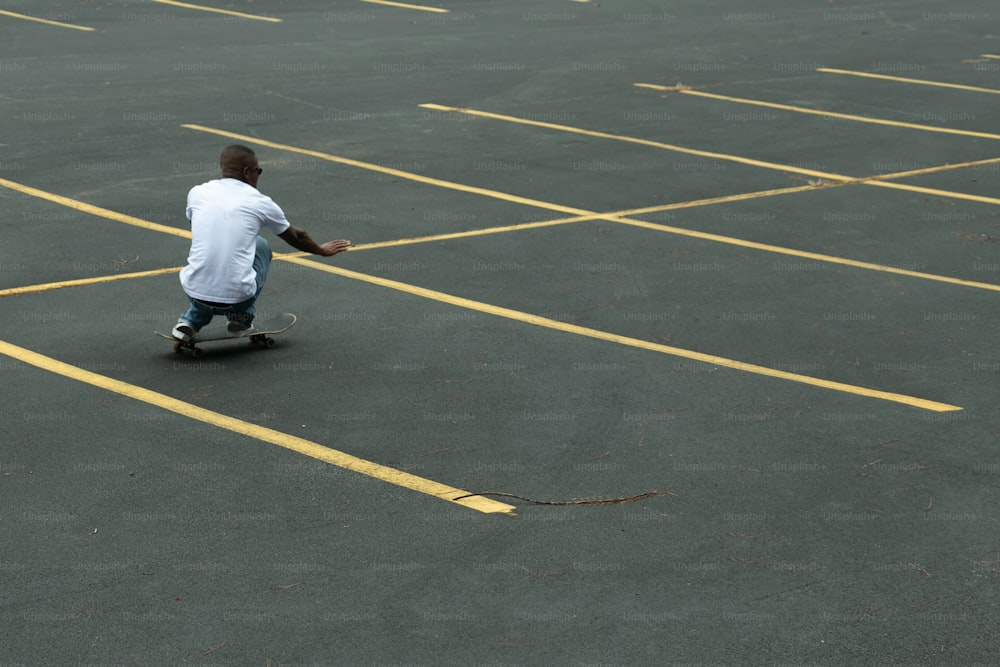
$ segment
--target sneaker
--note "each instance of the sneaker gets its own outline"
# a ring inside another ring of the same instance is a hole
[[[233,319],[228,321],[227,332],[231,335],[235,335],[244,333],[251,329],[252,329],[252,319]]]
[[[173,329],[171,333],[173,337],[184,342],[190,342],[194,336],[196,331],[192,325],[185,321],[179,321]]]

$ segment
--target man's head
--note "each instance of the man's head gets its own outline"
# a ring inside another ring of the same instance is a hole
[[[256,187],[258,178],[262,170],[253,150],[243,145],[230,145],[223,150],[220,156],[220,165],[223,177],[234,178]]]

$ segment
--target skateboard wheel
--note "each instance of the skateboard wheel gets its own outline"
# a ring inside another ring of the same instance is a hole
[[[181,348],[182,348],[180,341],[178,341],[173,344],[173,348],[174,352],[180,354],[182,350]]]
[[[263,342],[266,348],[273,348],[275,345],[275,340],[272,338],[265,337],[262,342]]]
[[[190,351],[191,355],[193,358],[197,358],[201,356],[202,352],[203,351],[199,348],[195,347],[191,347]]]

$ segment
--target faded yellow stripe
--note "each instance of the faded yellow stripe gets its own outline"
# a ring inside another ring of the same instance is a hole
[[[570,214],[588,215],[592,212],[586,210],[518,196],[475,186],[470,186],[435,178],[423,176],[402,170],[373,164],[322,152],[279,143],[195,124],[182,124],[184,128],[226,137],[276,149],[305,155],[332,162],[439,187],[525,205],[548,209]]]
[[[45,19],[4,10],[0,10],[0,15],[4,15],[16,18],[55,26],[83,31],[94,31],[94,28]]]
[[[887,265],[860,261],[745,240],[731,238],[710,233],[697,231],[633,219],[610,216],[614,220],[622,224],[684,236],[708,241],[724,243],[731,245],[803,259],[892,274],[991,291],[1000,291],[1000,285],[980,282],[909,270]]]
[[[354,271],[296,256],[282,258],[289,262],[455,306],[554,330],[706,363],[727,368],[866,397],[890,401],[936,412],[945,412],[963,410],[959,406],[807,376],[643,340],[584,327],[460,297],[437,291]]]
[[[361,0],[369,3],[416,10],[437,13],[449,13],[449,9],[438,8],[392,1],[390,0]]]
[[[182,2],[175,0],[152,0],[155,2],[185,8],[234,16],[236,17],[262,21],[269,22],[282,22],[282,19],[251,14],[230,10],[220,9]]]
[[[469,492],[362,459],[318,444],[308,440],[221,414],[145,388],[92,372],[12,344],[0,340],[0,353],[35,367],[157,407],[182,416],[275,445],[360,474],[486,513],[510,513],[516,507],[480,496],[465,497]]]
[[[129,279],[154,276],[180,272],[183,266],[160,269],[80,279],[61,281],[10,288],[0,290],[0,298],[17,295],[37,293],[63,288],[83,286]]]
[[[301,252],[276,255],[275,259],[283,260],[451,304],[507,318],[602,340],[656,351],[745,371],[888,400],[893,400],[928,409],[956,410],[960,408],[930,401],[813,378],[719,357],[671,347],[547,319],[518,311],[494,306],[386,279],[337,268],[302,257]],[[614,220],[626,224],[753,248],[819,260],[931,279],[963,285],[997,290],[998,286],[982,284],[859,262],[734,239],[601,213],[600,218]],[[68,285],[56,283],[50,285],[50,289]],[[46,286],[37,286],[35,291],[41,291]],[[635,211],[648,211],[651,207],[646,207]],[[162,272],[180,269],[166,269]]]
[[[815,71],[826,73],[838,74],[866,78],[871,78],[905,83],[910,84],[922,85],[975,92],[993,94],[1000,94],[1000,90],[952,83],[917,79],[865,72],[854,71],[831,68],[819,68]]]
[[[930,132],[990,139],[995,140],[1000,140],[1000,134],[939,127],[921,124],[889,120],[849,114],[826,111],[745,98],[741,98],[706,92],[683,87],[673,87],[642,83],[638,83],[634,86],[656,90],[669,90],[676,93],[739,104],[755,106],[843,120]]]
[[[468,231],[378,242],[352,247],[351,251],[400,246],[546,227],[602,219],[667,233],[790,256],[923,279],[992,291],[1000,291],[1000,286],[992,284],[909,270],[766,244],[623,217],[804,191],[816,188],[811,185],[786,188],[630,209],[607,213],[598,213],[576,209],[580,214],[568,218]],[[190,232],[136,218],[2,179],[0,185],[95,215],[164,233],[190,238]],[[1000,199],[894,184],[879,180],[905,175],[914,175],[1000,161],[999,157],[989,160],[903,172],[838,183],[825,183],[824,188],[860,182],[948,197],[959,197],[990,204],[1000,204]],[[0,291],[0,296],[41,291],[85,284],[87,280],[100,281],[103,277],[76,282],[72,281],[14,288],[7,295]],[[426,182],[439,180],[347,159],[358,168],[380,171],[393,171],[395,176]],[[249,142],[256,142],[282,150],[299,150],[281,144],[225,133]],[[531,199],[532,205],[544,208],[552,207],[559,211],[568,208]],[[497,198],[513,197],[499,192],[474,188]],[[467,187],[445,181],[433,184],[463,189]],[[347,160],[319,152],[320,159]],[[307,253],[289,253],[289,256],[304,257]]]
[[[393,247],[495,234],[529,230],[596,220],[608,220],[621,221],[620,216],[639,215],[754,199],[816,189],[814,186],[796,186],[793,187],[746,193],[637,208],[605,213],[595,213],[564,218],[450,233],[414,237],[356,245],[351,247],[351,252],[389,247]],[[309,253],[297,253],[296,256],[305,256]]]
[[[948,198],[954,198],[993,205],[1000,205],[1000,198],[982,196],[924,187],[892,182],[876,178],[875,179],[865,180],[864,184],[873,186],[931,195]]]
[[[647,146],[675,152],[737,163],[779,171],[832,180],[848,182],[854,180],[853,177],[738,156],[684,147],[678,145],[568,126],[549,122],[533,120],[471,109],[428,103],[418,105],[421,107],[434,110],[458,113],[470,116],[486,118],[530,126],[538,127],[576,134]]]
[[[190,239],[191,235],[190,231],[156,223],[100,207],[11,181],[0,177],[0,186],[38,198],[53,202],[75,210],[134,226],[180,237]]]
[[[633,143],[676,152],[785,172],[811,176],[821,180],[814,185],[821,186],[858,184],[876,186],[922,193],[928,193],[928,189],[904,184],[890,184],[881,182],[899,177],[941,172],[955,169],[1000,162],[1000,158],[995,158],[898,173],[856,177],[757,160],[729,154],[702,151],[654,141],[543,122],[469,109],[432,104],[421,104],[422,107],[487,118],[518,124],[538,126],[564,132],[604,138],[627,143]],[[951,191],[935,190],[935,194],[951,198],[995,204],[1000,203],[999,199]]]

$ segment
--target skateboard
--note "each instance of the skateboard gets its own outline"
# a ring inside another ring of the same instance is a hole
[[[173,348],[176,353],[186,352],[197,358],[202,355],[202,349],[198,345],[203,343],[216,341],[249,338],[250,343],[268,348],[274,347],[275,343],[273,336],[282,333],[292,327],[298,319],[294,314],[286,313],[260,321],[255,321],[253,327],[249,330],[237,333],[229,333],[226,328],[225,319],[217,317],[214,321],[201,330],[188,343],[169,335],[154,330],[154,334],[174,342]]]

